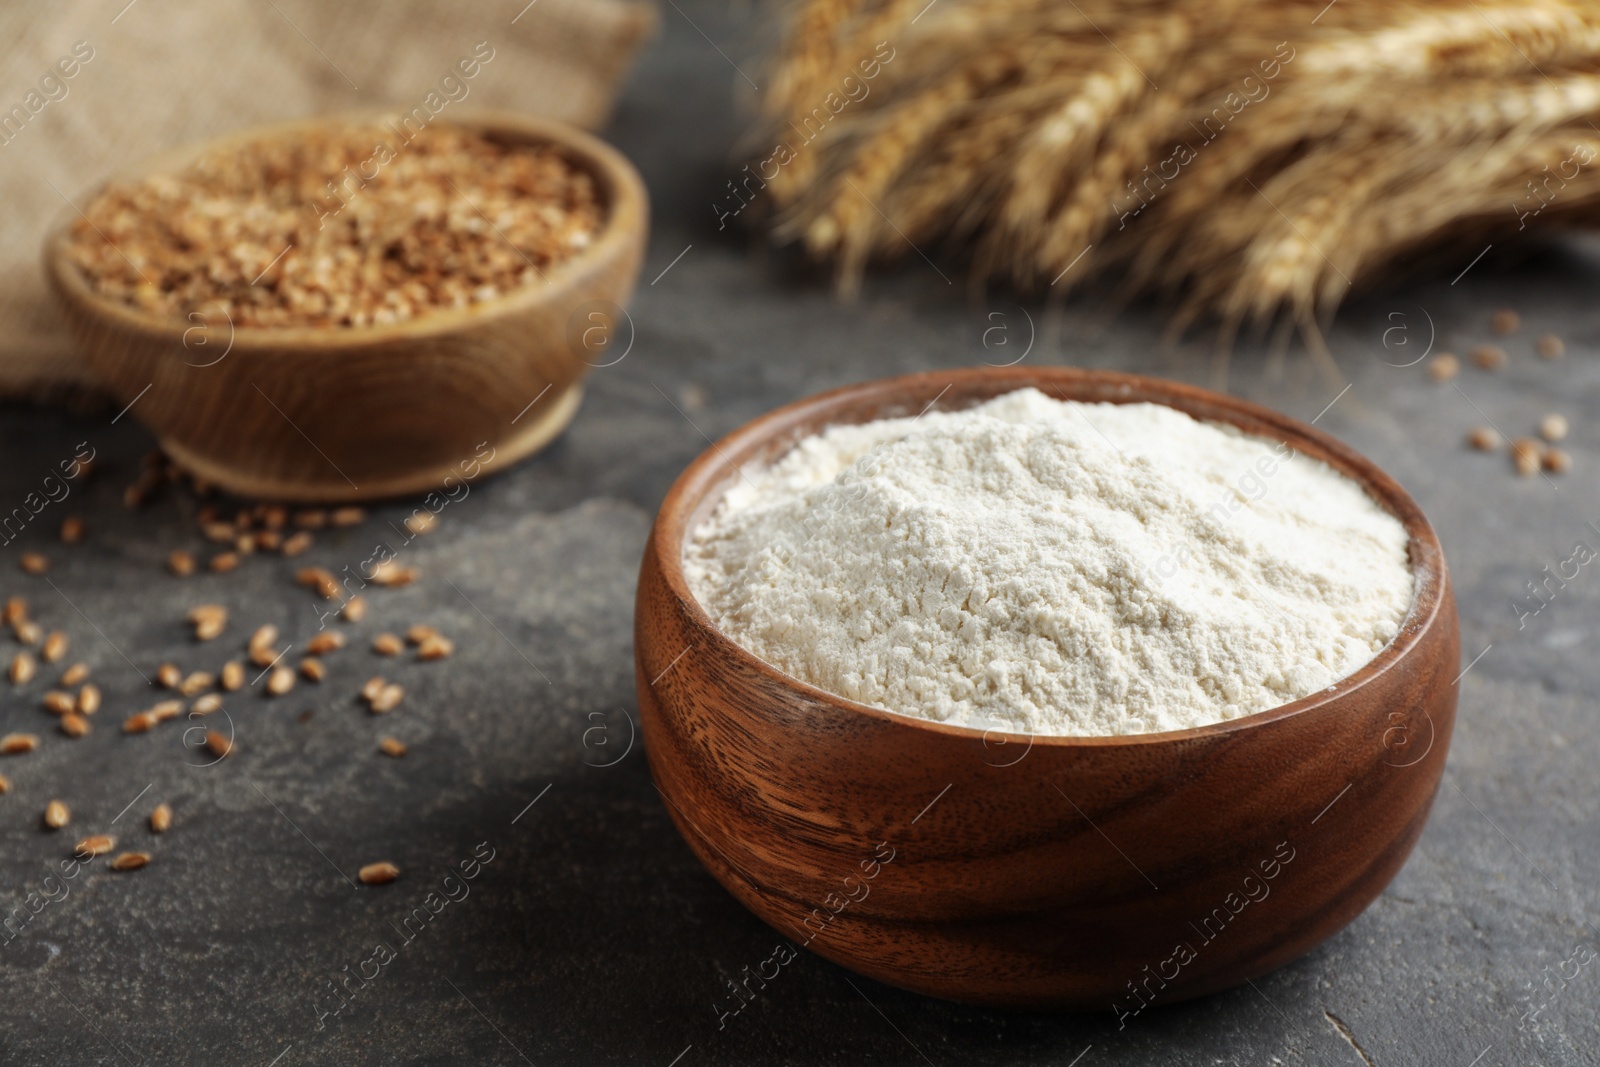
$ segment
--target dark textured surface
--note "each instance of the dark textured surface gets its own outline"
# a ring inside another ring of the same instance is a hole
[[[598,1063],[1211,1064],[1590,1064],[1600,1062],[1600,969],[1592,961],[1600,868],[1595,581],[1588,566],[1520,629],[1512,604],[1580,539],[1597,548],[1600,384],[1597,260],[1580,246],[1543,252],[1510,268],[1486,257],[1452,287],[1447,276],[1351,305],[1330,338],[1350,388],[1317,423],[1356,446],[1406,484],[1437,526],[1458,583],[1466,659],[1493,645],[1462,679],[1456,740],[1433,816],[1410,863],[1370,910],[1313,954],[1250,986],[1130,1020],[981,1011],[920,998],[857,978],[804,952],[720,1030],[728,980],[768,959],[779,940],[704,874],[673,830],[628,734],[634,707],[630,628],[635,570],[651,514],[677,472],[714,437],[773,405],[837,384],[898,372],[1015,359],[1031,330],[1022,308],[1002,297],[974,305],[918,258],[847,307],[829,298],[824,280],[715,227],[713,206],[739,123],[733,101],[748,87],[699,31],[745,64],[756,16],[699,3],[665,11],[665,36],[642,66],[610,134],[650,180],[658,223],[632,315],[637,337],[625,360],[595,374],[581,416],[556,448],[444,510],[438,531],[400,551],[423,575],[412,588],[379,592],[353,646],[329,657],[329,680],[274,701],[251,695],[229,701],[239,752],[215,767],[183,749],[183,720],[141,737],[122,736],[116,723],[154,699],[141,677],[165,660],[212,670],[262,621],[301,641],[317,627],[312,599],[290,581],[295,564],[357,565],[403,512],[381,508],[363,528],[327,535],[301,560],[248,559],[235,575],[169,579],[160,564],[173,547],[199,548],[189,500],[170,495],[133,514],[119,500],[150,440],[135,424],[11,410],[0,416],[0,502],[11,509],[84,439],[101,455],[102,471],[0,553],[0,592],[27,594],[45,626],[66,629],[107,696],[90,738],[68,742],[37,704],[50,673],[4,696],[4,729],[40,732],[42,751],[0,761],[13,790],[0,800],[0,904],[23,908],[80,835],[105,828],[156,857],[145,871],[116,875],[97,860],[0,949],[0,1062],[9,1064]],[[1204,343],[1161,353],[1154,317],[1135,311],[1109,324],[1089,298],[1056,312],[1030,303],[1033,361],[1111,367],[1209,381]],[[1519,434],[1553,408],[1573,418],[1574,473],[1551,481],[1513,478],[1504,459],[1465,452],[1462,433],[1486,419]],[[1459,351],[1485,338],[1488,312],[1506,304],[1524,313],[1507,372],[1464,371],[1456,389],[1395,366],[1436,324],[1439,346]],[[1249,344],[1232,361],[1233,390],[1308,420],[1339,394],[1297,353],[1279,373]],[[457,657],[432,666],[376,660],[363,646],[374,632],[432,621],[457,639]],[[407,944],[394,927],[476,849],[494,859]],[[228,603],[235,621],[214,646],[191,645],[181,614],[203,599]],[[407,685],[407,701],[387,720],[369,716],[351,697],[378,670]],[[338,1015],[328,982],[359,968],[382,940],[397,953]],[[353,889],[347,878],[374,859],[393,859],[406,873],[389,887]],[[1569,358],[1548,364],[1531,357],[1531,336],[1548,328],[1567,337]],[[49,797],[73,806],[74,825],[52,836],[38,827]],[[52,534],[66,513],[88,519],[87,543],[63,549]],[[173,831],[152,839],[143,822],[157,799],[174,805]],[[49,582],[16,571],[18,551],[50,553]],[[385,732],[412,745],[401,762],[374,753]]]

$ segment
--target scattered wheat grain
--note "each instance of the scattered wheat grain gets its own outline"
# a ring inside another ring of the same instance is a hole
[[[1427,369],[1428,375],[1432,381],[1441,383],[1446,382],[1456,377],[1460,369],[1460,359],[1451,353],[1442,353],[1429,362]]]
[[[453,654],[454,646],[452,641],[442,635],[435,634],[425,639],[418,648],[418,659],[425,661],[433,661],[445,658]]]
[[[1539,440],[1529,437],[1520,437],[1512,440],[1510,450],[1514,468],[1519,475],[1530,476],[1538,472],[1543,462],[1543,444]]]
[[[66,826],[70,821],[70,810],[66,804],[58,800],[50,800],[43,813],[43,823],[48,829],[57,830]]]
[[[325,631],[314,636],[307,642],[306,649],[308,653],[315,655],[322,655],[328,652],[344,647],[346,642],[344,635],[335,631]]]
[[[295,672],[287,666],[279,666],[271,671],[266,683],[265,690],[270,696],[280,696],[286,694],[293,688],[295,681]]]
[[[76,855],[87,857],[99,856],[108,853],[115,847],[116,840],[112,835],[100,834],[87,837],[77,843],[74,850]]]
[[[213,675],[207,672],[195,671],[186,676],[178,688],[179,693],[187,697],[193,697],[210,688],[214,685],[215,679]]]
[[[392,560],[385,560],[375,568],[370,580],[380,586],[397,588],[412,584],[420,575],[420,571],[414,567],[400,565]]]
[[[270,647],[275,645],[279,635],[279,629],[274,624],[265,624],[258,627],[252,634],[247,643],[249,649],[253,650],[263,647]]]
[[[205,603],[197,605],[189,610],[186,616],[187,621],[195,625],[215,621],[226,623],[229,616],[228,609],[223,605],[212,603]]]
[[[386,713],[393,710],[402,700],[405,691],[399,684],[389,683],[382,688],[371,702],[370,709],[373,713],[378,714]]]
[[[123,723],[122,732],[130,734],[139,734],[147,732],[154,728],[159,721],[153,712],[146,710],[131,715]]]
[[[296,575],[297,584],[313,589],[325,599],[334,599],[339,593],[340,587],[336,577],[324,568],[316,567],[302,568]]]
[[[392,863],[385,861],[366,865],[360,868],[358,876],[362,883],[370,885],[379,885],[393,882],[400,874],[399,868]]]
[[[1490,345],[1484,345],[1476,348],[1472,351],[1471,357],[1475,365],[1482,369],[1493,372],[1501,369],[1507,362],[1506,352],[1501,347]]]

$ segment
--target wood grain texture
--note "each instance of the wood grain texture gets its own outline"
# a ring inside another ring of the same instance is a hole
[[[171,320],[116,303],[94,294],[63,252],[71,216],[53,230],[45,245],[45,270],[66,311],[69,326],[96,374],[180,463],[224,488],[248,497],[313,501],[365,500],[436,489],[486,442],[496,451],[482,474],[518,461],[551,440],[574,415],[587,369],[615,357],[582,348],[582,331],[595,323],[631,339],[631,326],[620,313],[636,279],[648,229],[647,195],[633,166],[607,145],[565,124],[505,113],[467,113],[450,121],[507,142],[553,144],[598,178],[607,213],[605,229],[589,249],[547,271],[548,281],[465,310],[438,312],[401,325],[353,328],[235,328],[217,316]],[[379,120],[385,113],[365,111],[251,130],[155,158],[135,173],[152,173],[181,166],[195,156],[263,135],[289,136],[317,124]]]
[[[1458,621],[1442,549],[1418,506],[1388,476],[1335,439],[1268,409],[1178,383],[1115,373],[1057,368],[977,369],[929,373],[847,387],[779,409],[735,431],[696,460],[677,481],[658,514],[641,567],[635,622],[637,684],[648,762],[672,818],[702,862],[738,899],[782,934],[853,970],[917,992],[974,1003],[1138,1013],[1146,1003],[1166,1003],[1233,986],[1301,956],[1355,918],[1395,875],[1421,832],[1441,777],[1454,721],[1459,650]],[[850,702],[783,675],[721,635],[689,594],[680,566],[683,537],[713,509],[740,464],[765,462],[827,425],[916,413],[932,402],[951,411],[1029,384],[1062,398],[1117,402],[1156,401],[1281,441],[1352,476],[1407,527],[1415,600],[1397,637],[1369,665],[1322,693],[1234,722],[1163,734],[1104,738],[1029,737],[927,723]]]

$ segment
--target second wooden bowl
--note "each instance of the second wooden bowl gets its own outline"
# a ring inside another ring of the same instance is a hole
[[[488,473],[524,458],[553,439],[576,414],[586,371],[613,361],[632,333],[619,308],[631,294],[646,240],[648,204],[642,181],[623,155],[569,125],[507,113],[478,112],[450,120],[503,142],[550,144],[597,179],[606,210],[605,226],[590,247],[550,270],[547,280],[464,310],[436,312],[396,325],[328,328],[240,328],[202,309],[184,319],[166,319],[94,293],[63,249],[75,214],[67,216],[45,241],[45,269],[90,367],[184,468],[230,491],[251,498],[314,501],[366,500],[449,487],[449,480]],[[376,123],[391,115],[359,111],[245,131],[158,157],[135,172],[146,175],[179,169],[197,157],[260,138],[290,138],[314,126]]]
[[[1454,719],[1459,651],[1456,611],[1441,546],[1419,508],[1394,481],[1351,449],[1308,426],[1241,400],[1166,381],[1097,371],[1011,368],[937,372],[851,386],[781,408],[731,433],[680,476],[659,512],[643,561],[636,607],[636,678],[649,764],[675,824],[711,874],[781,935],[862,974],[920,993],[980,1004],[1113,1010],[1125,1021],[1145,1008],[1234,986],[1297,958],[1353,920],[1397,873],[1423,828],[1443,771]],[[830,425],[963,407],[1030,384],[1061,398],[1122,403],[1150,400],[1282,442],[1357,479],[1408,530],[1415,599],[1398,635],[1367,666],[1325,690],[1288,705],[1223,724],[1169,733],[1105,738],[1019,736],[934,724],[851,702],[782,674],[725,637],[689,593],[680,564],[685,536],[709,515],[741,465],[768,463],[800,439]]]

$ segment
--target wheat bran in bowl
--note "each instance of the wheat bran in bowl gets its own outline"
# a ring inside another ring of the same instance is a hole
[[[312,128],[292,137],[267,135],[206,153],[181,169],[114,182],[96,195],[72,227],[66,253],[96,293],[134,308],[177,319],[197,311],[225,314],[235,327],[355,327],[401,323],[436,311],[463,309],[543,281],[548,271],[589,246],[604,224],[604,205],[594,177],[552,145],[507,143],[465,128],[437,124],[414,132],[380,124],[351,122]]]

